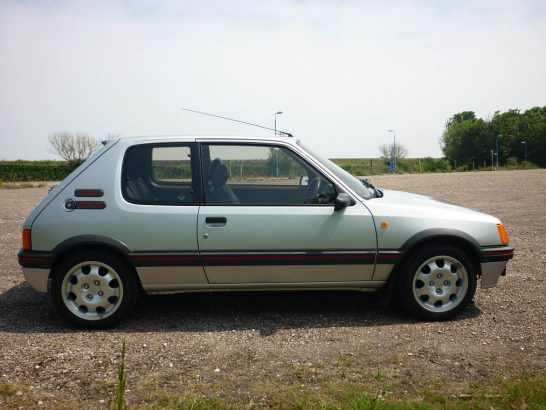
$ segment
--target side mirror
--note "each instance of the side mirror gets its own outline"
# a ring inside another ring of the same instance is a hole
[[[309,177],[307,176],[301,176],[299,181],[299,185],[302,186],[308,186],[309,181]]]
[[[345,193],[339,193],[336,198],[334,204],[334,211],[339,211],[344,209],[348,207],[351,203],[351,198]]]

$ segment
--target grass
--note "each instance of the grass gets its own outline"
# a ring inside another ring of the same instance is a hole
[[[216,399],[192,398],[177,398],[173,399],[162,399],[156,404],[150,407],[157,410],[161,409],[184,410],[218,410],[237,409],[238,407],[229,406]]]
[[[126,408],[125,399],[125,390],[126,386],[125,367],[126,343],[124,339],[123,341],[121,353],[121,358],[118,370],[118,386],[115,399],[114,400],[112,408],[118,410],[122,410]]]
[[[44,183],[32,183],[28,182],[10,183],[5,183],[0,180],[0,189],[17,189],[34,188],[43,187],[47,185]]]
[[[498,387],[491,390],[477,390],[467,395],[452,396],[448,394],[431,391],[424,391],[417,394],[421,397],[405,398],[395,398],[388,389],[373,393],[365,391],[362,386],[354,385],[339,385],[335,387],[329,387],[323,395],[313,392],[300,394],[294,398],[290,391],[281,391],[277,393],[285,398],[276,397],[276,403],[274,407],[281,408],[305,410],[369,409],[380,410],[489,410],[546,409],[546,376],[534,376],[500,383]],[[217,410],[230,409],[257,408],[256,403],[243,403],[236,405],[225,403],[217,399],[172,397],[160,399],[146,408],[155,409],[203,410],[208,409]]]
[[[370,377],[381,384],[368,385],[345,383],[323,385],[318,389],[296,390],[291,386],[274,388],[269,394],[265,393],[263,398],[257,404],[251,397],[247,403],[226,402],[221,399],[195,396],[178,396],[148,395],[149,402],[145,405],[141,404],[138,408],[184,410],[228,410],[266,407],[305,410],[371,409],[376,410],[493,410],[546,409],[546,374],[528,375],[521,378],[504,381],[497,379],[488,380],[481,384],[475,383],[468,386],[468,393],[455,395],[450,393],[443,380],[428,380],[427,387],[418,387],[420,383],[406,380],[412,387],[412,393],[408,394],[404,389],[402,394],[398,385],[385,383],[385,373],[379,370],[372,373]],[[118,410],[126,409],[125,395],[126,383],[125,365],[126,345],[125,339],[122,344],[121,357],[118,369],[118,383],[116,395],[109,407]],[[0,384],[0,398],[12,396],[16,390],[12,384]],[[299,379],[308,371],[303,364],[295,369]],[[217,386],[209,385],[206,391],[212,394],[225,390]]]
[[[14,385],[9,383],[0,383],[0,397],[4,397],[11,396],[15,394],[18,388]]]

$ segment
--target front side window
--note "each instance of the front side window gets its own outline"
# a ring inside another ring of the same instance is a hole
[[[363,198],[369,199],[373,197],[373,194],[370,189],[365,186],[358,178],[349,173],[339,166],[333,162],[316,154],[311,150],[298,141],[298,145],[299,145],[306,151],[319,161],[341,180],[346,184],[356,193]]]
[[[336,196],[336,192],[333,184],[293,152],[283,147],[264,145],[206,144],[202,147],[203,167],[203,173],[205,181],[205,203],[215,205],[323,205],[332,204]]]
[[[193,144],[186,145],[144,144],[131,147],[127,150],[124,160],[122,176],[122,190],[124,198],[129,202],[137,204],[170,205],[193,205],[197,203],[196,190],[194,186],[194,168],[192,152],[194,148]]]

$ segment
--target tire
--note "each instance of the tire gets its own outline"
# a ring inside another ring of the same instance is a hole
[[[476,290],[477,280],[477,270],[467,255],[459,248],[447,245],[432,245],[416,251],[404,262],[399,271],[398,291],[403,308],[419,318],[427,320],[444,320],[452,318],[465,309],[473,298]]]
[[[118,257],[108,252],[92,251],[80,251],[64,257],[53,270],[50,294],[54,305],[60,314],[78,327],[94,329],[106,328],[116,324],[131,312],[136,302],[139,288],[134,272]]]

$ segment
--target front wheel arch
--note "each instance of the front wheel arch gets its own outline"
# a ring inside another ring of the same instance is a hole
[[[429,320],[444,320],[452,318],[461,312],[472,300],[477,289],[478,265],[464,249],[454,245],[443,243],[428,243],[416,248],[397,266],[397,276],[393,286],[403,308],[419,318]]]

